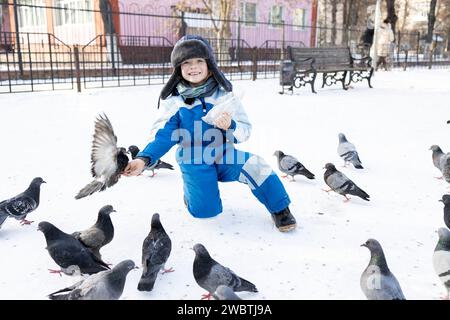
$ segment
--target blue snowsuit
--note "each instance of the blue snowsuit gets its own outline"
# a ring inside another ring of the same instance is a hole
[[[213,217],[222,212],[222,205],[219,193],[218,181],[223,182],[237,181],[247,184],[257,199],[272,213],[280,212],[290,204],[290,200],[280,180],[267,163],[259,156],[235,149],[233,144],[246,141],[250,137],[251,125],[241,103],[235,100],[234,113],[230,128],[225,131],[214,127],[201,119],[212,109],[219,98],[229,93],[219,87],[213,95],[203,98],[196,98],[192,104],[186,104],[180,95],[171,96],[162,102],[160,110],[162,115],[153,124],[151,142],[137,156],[151,159],[149,165],[153,164],[172,148],[175,144],[179,144],[177,151],[177,161],[180,166],[184,183],[184,195],[188,210],[194,217],[201,218]]]

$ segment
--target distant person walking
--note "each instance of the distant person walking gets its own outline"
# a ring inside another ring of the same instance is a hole
[[[380,25],[377,31],[377,40],[376,47],[378,60],[376,66],[376,70],[383,64],[386,71],[388,70],[387,61],[387,57],[389,56],[391,45],[394,40],[394,34],[391,27],[389,19],[387,17]]]

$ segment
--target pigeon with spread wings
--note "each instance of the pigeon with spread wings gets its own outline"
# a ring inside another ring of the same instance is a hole
[[[99,191],[103,191],[108,187],[110,187],[117,183],[122,173],[129,161],[126,149],[121,147],[117,147],[117,138],[113,130],[111,123],[106,115],[104,114],[98,116],[95,123],[95,130],[91,154],[91,173],[95,179],[84,187],[75,197],[75,199],[80,199]]]

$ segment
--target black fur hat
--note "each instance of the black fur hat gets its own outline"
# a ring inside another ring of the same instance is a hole
[[[223,87],[226,91],[231,92],[232,90],[232,85],[218,68],[212,49],[207,40],[198,35],[186,35],[177,41],[171,54],[171,62],[174,70],[170,78],[161,91],[160,98],[163,100],[167,98],[173,91],[181,79],[182,79],[180,66],[183,61],[193,58],[202,58],[206,60],[208,67],[218,84]]]

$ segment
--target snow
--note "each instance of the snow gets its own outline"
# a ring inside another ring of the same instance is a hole
[[[78,201],[73,196],[90,180],[90,152],[94,120],[98,113],[105,112],[112,122],[120,146],[145,146],[156,111],[157,98],[162,86],[91,89],[79,93],[67,91],[9,94],[0,95],[0,147],[3,152],[0,161],[0,201],[24,191],[34,176],[42,176],[47,183],[41,186],[41,206],[27,217],[35,223],[22,227],[15,219],[8,219],[0,231],[0,299],[45,299],[48,294],[76,282],[78,278],[51,274],[46,270],[58,267],[49,256],[43,234],[36,230],[39,221],[49,221],[67,233],[87,228],[96,221],[98,210],[105,204],[112,204],[118,212],[111,214],[116,233],[113,241],[102,249],[103,260],[115,264],[128,258],[140,264],[142,243],[149,230],[152,213],[160,212],[162,223],[172,239],[172,253],[165,267],[174,267],[175,272],[158,276],[153,292],[145,293],[136,290],[142,270],[131,271],[121,299],[199,299],[204,290],[196,284],[192,272],[194,253],[191,249],[195,243],[203,243],[214,258],[257,286],[259,293],[237,293],[244,299],[366,299],[359,286],[359,277],[369,261],[369,250],[359,246],[371,237],[379,240],[384,249],[389,267],[399,281],[407,299],[439,299],[444,289],[432,267],[432,255],[437,239],[436,229],[443,226],[441,196],[450,190],[443,180],[433,179],[440,174],[432,164],[430,146],[437,143],[445,152],[450,151],[449,132],[449,88],[450,70],[423,70],[380,72],[374,77],[372,90],[363,82],[344,92],[339,86],[323,88],[313,95],[308,88],[295,91],[295,95],[278,95],[278,79],[251,81],[234,81],[235,88],[244,92],[243,103],[254,127],[250,140],[236,147],[260,155],[279,173],[273,152],[281,150],[298,158],[317,178],[311,181],[297,175],[295,183],[282,179],[292,201],[291,210],[298,220],[298,229],[287,234],[278,232],[265,208],[254,198],[247,186],[237,183],[220,183],[224,212],[215,218],[201,220],[191,217],[184,206],[181,174],[174,158],[175,147],[162,159],[177,166],[175,171],[160,170],[153,179],[146,175],[130,178],[124,177],[112,188]],[[323,165],[332,162],[371,196],[370,203],[354,197],[346,204],[342,196],[324,192]],[[358,150],[365,169],[344,168],[336,152],[339,132],[343,132]]]

